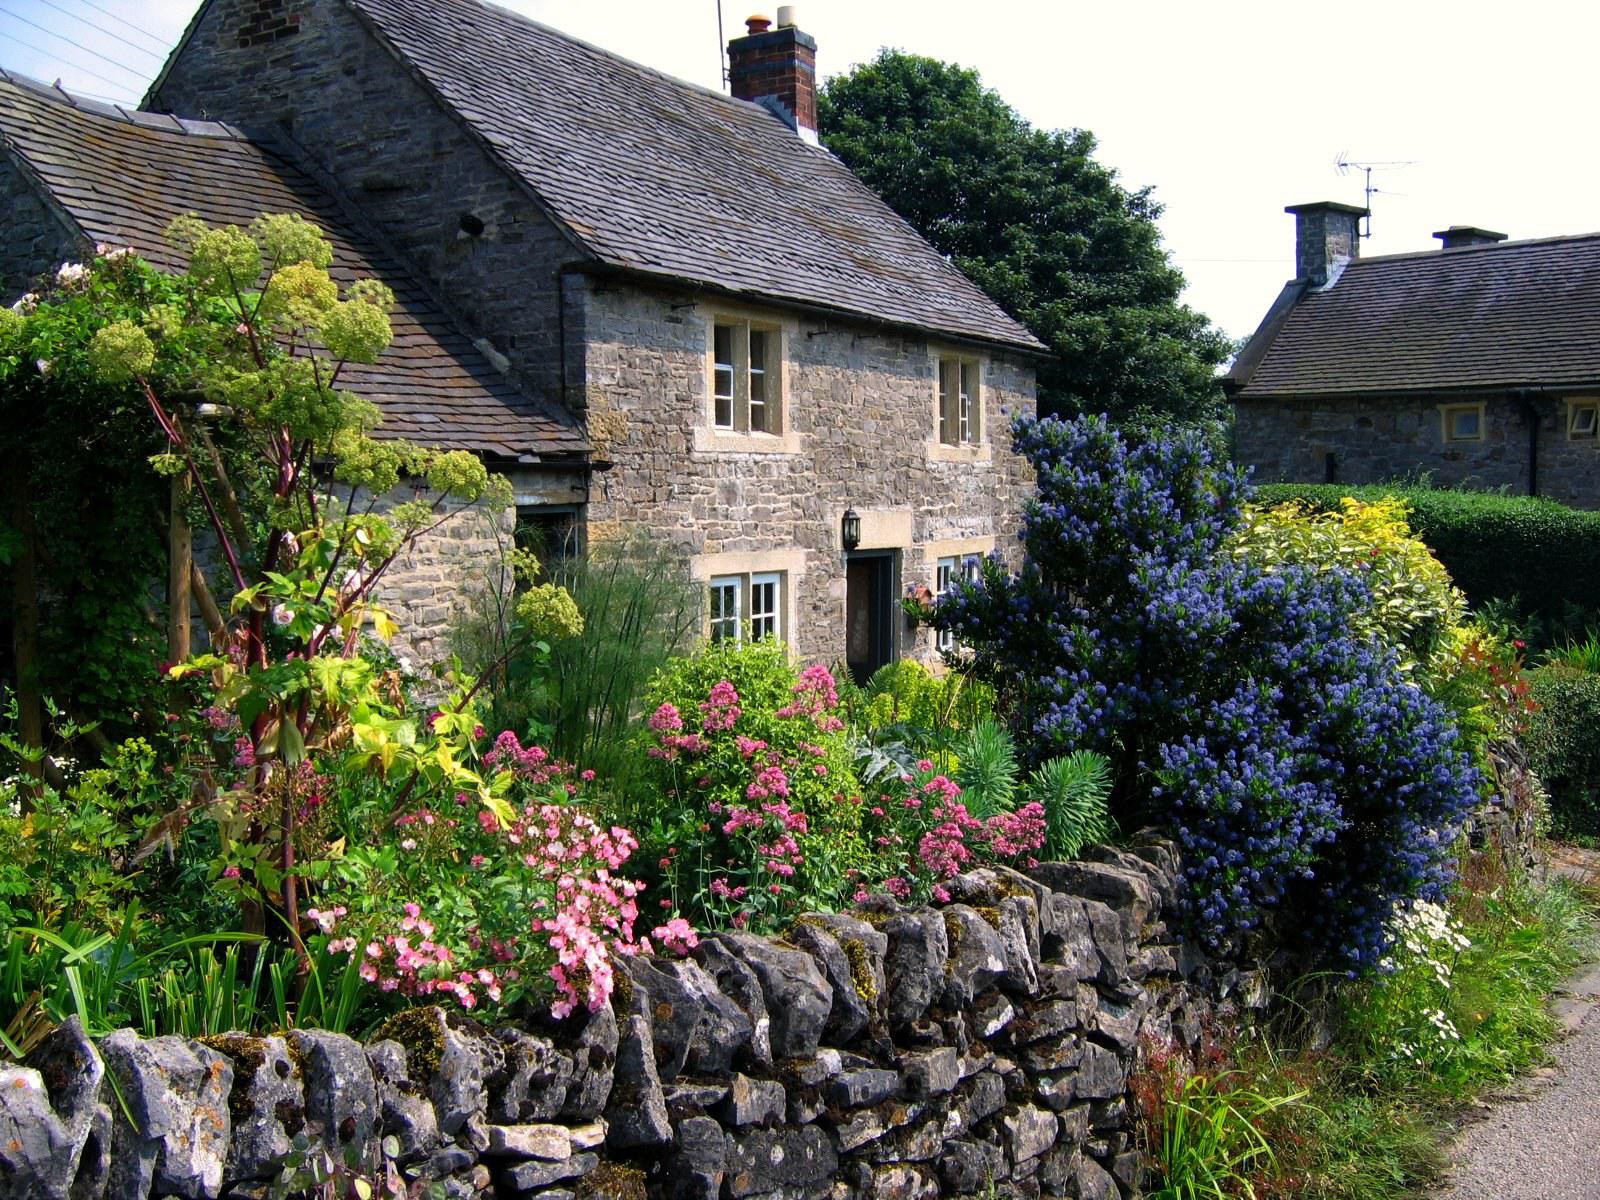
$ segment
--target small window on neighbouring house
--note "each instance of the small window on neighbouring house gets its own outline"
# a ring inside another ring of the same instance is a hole
[[[1600,399],[1583,399],[1568,401],[1568,437],[1573,440],[1597,440],[1597,430],[1600,430]]]
[[[725,431],[777,434],[782,432],[781,364],[779,360],[780,337],[775,329],[755,326],[746,321],[720,320],[713,323],[712,350],[713,426]]]
[[[740,641],[742,629],[741,620],[741,594],[743,587],[742,576],[711,578],[709,585],[709,602],[710,606],[709,637],[712,642],[727,640]]]
[[[752,575],[750,585],[750,637],[752,641],[781,637],[780,599],[781,595],[781,577],[775,573]]]
[[[576,516],[576,510],[570,507],[518,506],[512,541],[518,549],[530,551],[548,566],[577,557],[579,553]]]
[[[942,355],[937,364],[938,412],[938,434],[940,442],[947,445],[969,445],[981,442],[981,405],[979,391],[979,364],[977,360]]]
[[[1443,434],[1445,442],[1481,441],[1484,436],[1484,406],[1481,402],[1472,404],[1446,405],[1440,407],[1443,425]]]

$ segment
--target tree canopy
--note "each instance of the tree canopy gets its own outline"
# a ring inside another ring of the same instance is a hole
[[[1092,157],[1096,141],[1087,130],[1036,130],[982,82],[976,71],[886,48],[876,60],[830,80],[819,95],[819,124],[823,142],[923,235],[1055,352],[1039,373],[1039,405],[1043,413],[1105,412],[1122,421],[1159,415],[1199,420],[1219,415],[1222,397],[1213,369],[1228,356],[1229,342],[1205,317],[1180,303],[1183,275],[1168,262],[1155,221],[1162,210],[1147,188],[1130,191]]]

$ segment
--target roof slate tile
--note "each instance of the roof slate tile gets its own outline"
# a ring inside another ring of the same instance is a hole
[[[488,363],[404,268],[357,229],[335,199],[268,146],[218,122],[174,121],[69,98],[61,92],[0,71],[0,150],[9,150],[36,176],[91,241],[131,246],[157,267],[176,271],[183,265],[162,236],[171,218],[193,210],[211,224],[246,224],[262,212],[298,212],[324,228],[334,249],[333,276],[343,282],[370,276],[384,280],[396,293],[393,343],[374,365],[348,364],[341,375],[342,386],[375,402],[384,416],[382,432],[436,446],[509,457],[569,457],[587,449],[579,422],[557,406],[526,396]]]

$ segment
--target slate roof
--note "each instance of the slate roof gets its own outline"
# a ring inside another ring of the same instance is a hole
[[[332,196],[264,144],[225,124],[182,120],[89,102],[0,70],[0,150],[9,151],[90,241],[132,247],[159,268],[178,269],[183,265],[162,237],[171,218],[192,210],[211,224],[246,224],[261,212],[298,212],[322,226],[334,248],[333,276],[342,281],[377,276],[395,290],[394,341],[375,365],[347,365],[340,384],[376,402],[385,417],[380,431],[441,448],[463,449],[509,458],[565,458],[587,449],[576,419],[547,402],[530,399],[501,375],[444,314],[412,276],[364,234]]]
[[[933,248],[827,151],[806,142],[766,108],[674,79],[510,12],[472,0],[346,0],[387,46],[483,139],[503,164],[524,181],[581,246],[604,265],[770,299],[805,304],[949,335],[1040,351],[1042,345]]]
[[[1359,395],[1595,384],[1600,381],[1600,233],[1354,260],[1329,288],[1283,295],[1228,377],[1236,398]]]

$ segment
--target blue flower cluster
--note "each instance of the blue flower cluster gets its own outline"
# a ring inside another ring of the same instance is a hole
[[[1344,570],[1286,567],[1269,571],[1222,550],[1245,494],[1244,481],[1193,437],[1129,444],[1099,418],[1016,420],[1014,442],[1035,468],[1039,487],[1023,518],[1023,570],[1011,576],[995,561],[939,603],[932,623],[954,631],[989,676],[1006,682],[1018,739],[1036,759],[1084,747],[1109,754],[1117,770],[1114,800],[1124,814],[1168,822],[1186,851],[1190,915],[1197,931],[1216,949],[1230,949],[1269,924],[1275,937],[1357,970],[1375,965],[1387,949],[1385,923],[1398,900],[1439,898],[1449,879],[1451,848],[1479,793],[1479,779],[1443,710],[1403,676],[1390,649],[1350,636],[1350,617],[1371,601],[1363,581]]]

